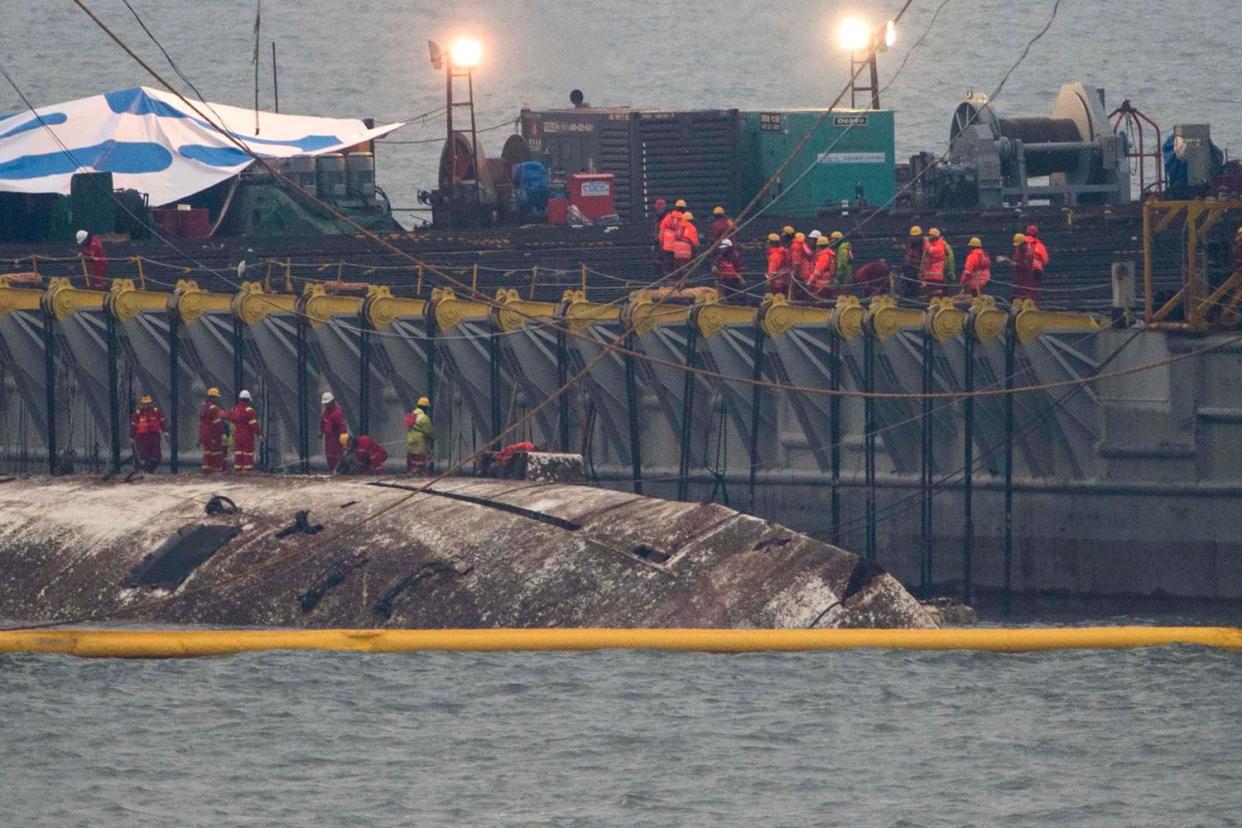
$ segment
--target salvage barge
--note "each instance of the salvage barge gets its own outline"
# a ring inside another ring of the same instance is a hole
[[[0,485],[0,616],[31,622],[113,620],[238,626],[446,628],[555,627],[881,627],[928,628],[936,625],[921,605],[880,566],[782,527],[714,504],[677,503],[576,485],[505,480],[445,480],[424,493],[408,479],[256,478],[223,482],[199,478],[151,479],[127,483],[73,477],[12,479]]]

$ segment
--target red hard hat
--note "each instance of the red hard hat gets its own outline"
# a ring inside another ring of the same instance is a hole
[[[1032,236],[1038,236],[1038,227],[1035,225],[1029,225],[1026,230],[1026,234]]]

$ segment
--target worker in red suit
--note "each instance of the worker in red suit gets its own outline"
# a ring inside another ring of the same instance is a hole
[[[162,460],[161,439],[167,430],[162,413],[154,404],[151,396],[145,394],[140,397],[138,410],[132,414],[130,435],[133,448],[136,467],[147,473],[155,472]]]
[[[676,268],[684,268],[688,266],[693,258],[700,243],[700,236],[694,222],[694,214],[686,209],[682,213],[677,229],[674,244],[674,260]],[[679,274],[682,279],[690,274],[684,272]]]
[[[922,228],[916,225],[911,227],[909,231],[908,242],[904,252],[900,274],[895,287],[895,293],[899,296],[909,297],[916,294],[921,283],[922,275],[922,264],[925,251],[925,241]]]
[[[228,421],[219,405],[220,393],[218,388],[212,387],[207,390],[204,402],[200,408],[199,415],[198,441],[202,449],[202,473],[205,475],[223,472],[225,463],[224,438],[228,428]]]
[[[922,293],[928,297],[938,297],[943,295],[945,278],[945,263],[947,255],[946,246],[937,228],[930,228],[924,247],[920,276]]]
[[[386,450],[368,435],[361,435],[355,438],[347,434],[343,434],[340,441],[343,447],[349,451],[338,466],[337,473],[342,475],[381,473],[388,456]]]
[[[709,243],[714,248],[723,239],[731,237],[737,230],[737,226],[734,220],[728,216],[723,206],[716,206],[713,210],[713,220],[710,230]]]
[[[984,250],[981,239],[977,237],[972,237],[968,244],[970,251],[965,262],[962,274],[962,290],[976,297],[982,294],[991,277],[991,259]]]
[[[262,435],[257,412],[253,406],[250,391],[243,390],[239,393],[237,403],[229,412],[227,416],[233,426],[234,448],[234,472],[241,474],[249,473],[254,470],[257,441]]]
[[[732,239],[724,238],[718,242],[713,263],[713,274],[717,284],[717,290],[721,301],[726,303],[734,300],[744,293],[745,285],[743,274],[743,264]]]
[[[96,235],[85,230],[78,230],[75,236],[80,256],[84,264],[85,287],[89,289],[102,290],[106,289],[108,281],[107,276],[108,260],[102,243]]]
[[[796,232],[789,246],[790,265],[791,277],[799,287],[797,294],[800,298],[806,295],[807,291],[806,287],[814,264],[815,253],[807,243],[805,233]]]
[[[859,267],[853,272],[853,281],[856,293],[862,298],[868,298],[877,296],[890,292],[892,272],[884,257]]]
[[[768,292],[787,296],[790,286],[789,253],[787,248],[782,243],[781,236],[772,232],[768,237],[766,281]]]
[[[1025,299],[1038,301],[1040,293],[1040,282],[1036,280],[1035,274],[1032,267],[1031,251],[1027,235],[1022,233],[1015,233],[1013,237],[1013,253],[1010,259],[1005,260],[1012,264],[1014,269],[1012,295],[1014,301]]]
[[[324,448],[325,457],[329,474],[336,472],[344,451],[341,441],[341,436],[349,434],[344,412],[341,406],[336,402],[333,394],[329,391],[325,391],[320,399],[323,406],[320,425]]]

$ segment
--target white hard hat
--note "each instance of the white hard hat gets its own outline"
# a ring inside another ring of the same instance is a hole
[[[813,239],[817,239],[823,236],[822,231],[816,230],[812,230],[809,234],[808,238]]]
[[[80,245],[84,243],[87,239],[89,234],[84,230],[78,230],[75,235],[76,243]]]
[[[720,247],[725,248],[733,248],[733,241],[727,238],[720,241]]]
[[[326,405],[333,402],[334,398],[333,394],[329,391],[325,391],[322,395],[321,400],[321,404]]]
[[[251,400],[252,398],[250,392],[247,390],[242,390],[237,397],[241,400]]]

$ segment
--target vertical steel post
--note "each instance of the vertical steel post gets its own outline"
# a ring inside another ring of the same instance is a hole
[[[429,415],[436,410],[436,362],[437,348],[436,344],[437,324],[434,312],[434,306],[429,303],[427,307],[425,351],[426,373],[426,395],[431,403],[432,409]],[[434,473],[436,446],[434,428],[428,446],[428,473]],[[453,410],[451,404],[448,408],[451,421]],[[451,437],[449,438],[450,454],[452,450]]]
[[[364,328],[359,329],[359,353],[360,357],[359,378],[359,434],[370,434],[370,391],[371,353],[370,332]]]
[[[241,319],[234,317],[232,325],[232,335],[231,342],[233,350],[233,396],[236,397],[244,387],[245,382],[244,371],[244,344]]]
[[[179,474],[179,437],[180,375],[179,353],[181,320],[178,312],[172,310],[168,315],[169,381],[170,394],[169,429],[170,459],[170,473]]]
[[[58,450],[57,441],[57,404],[56,383],[57,379],[55,337],[54,327],[55,321],[54,316],[49,312],[45,312],[43,335],[45,355],[45,401],[47,413],[47,423],[46,444],[48,452],[48,466],[49,474],[55,474]]]
[[[307,320],[303,314],[297,314],[296,321],[297,390],[298,400],[298,450],[302,474],[309,474],[310,445],[309,398],[309,380],[308,349],[306,339]]]
[[[115,318],[110,311],[105,310],[106,334],[109,431],[110,445],[110,473],[118,474],[121,464],[121,422],[119,392],[118,344]]]
[[[974,359],[975,341],[973,329],[967,329],[965,340],[964,391],[966,395],[963,400],[964,442],[963,475],[963,601],[969,605],[972,600],[972,579],[974,527],[973,522],[974,419],[975,363]]]
[[[761,409],[763,401],[762,388],[759,383],[762,379],[765,356],[765,334],[762,328],[755,326],[752,354],[752,379],[751,414],[749,441],[749,472],[748,479],[749,501],[749,511],[754,515],[756,508],[756,497],[757,475],[759,463],[759,434],[761,422]]]
[[[488,337],[489,361],[489,382],[491,413],[491,428],[493,437],[489,444],[492,450],[500,449],[499,438],[503,428],[500,396],[501,392],[500,347],[498,334],[494,325]]]
[[[840,521],[841,517],[840,502],[841,458],[841,398],[839,392],[841,388],[841,337],[834,327],[829,336],[830,358],[830,389],[833,393],[830,397],[830,446],[831,468],[830,511],[832,526],[832,540],[834,545],[841,545]]]
[[[1012,580],[1013,524],[1013,478],[1014,456],[1014,407],[1013,390],[1015,386],[1016,354],[1016,337],[1011,316],[1007,326],[1005,346],[1005,381],[1004,410],[1005,432],[1004,497],[1004,570],[1003,611],[1007,616],[1010,611]]]
[[[866,537],[865,554],[866,559],[874,561],[877,556],[876,457],[876,440],[875,401],[871,395],[874,391],[875,336],[869,330],[864,337],[864,389],[866,393],[864,400],[864,443],[866,499],[865,522]]]
[[[934,386],[934,357],[935,343],[930,331],[924,330],[922,344],[922,364],[921,437],[921,454],[922,514],[921,519],[922,537],[920,591],[925,595],[930,593],[933,581],[933,543],[932,538],[934,531],[933,514],[934,460],[932,406],[931,394]]]
[[[693,435],[692,422],[693,402],[695,387],[695,378],[691,369],[684,372],[683,387],[678,492],[678,501],[686,501],[689,496],[689,475],[691,459],[691,440]],[[688,369],[695,368],[698,334],[697,325],[691,324],[687,328],[685,351],[685,364]]]
[[[640,419],[640,410],[641,402],[637,385],[636,368],[636,360],[633,354],[636,344],[634,334],[630,331],[625,338],[625,351],[624,358],[629,430],[629,438],[633,491],[637,494],[643,494]]]
[[[558,424],[560,451],[566,453],[571,450],[570,439],[570,409],[569,392],[561,393],[558,399]],[[568,382],[569,376],[566,334],[564,328],[558,325],[556,332],[556,356],[558,380],[558,388],[563,388]]]

